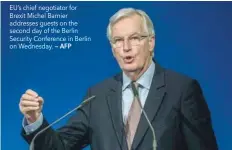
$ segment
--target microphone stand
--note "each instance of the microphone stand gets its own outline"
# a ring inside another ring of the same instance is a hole
[[[29,149],[32,150],[34,150],[34,142],[37,137],[46,130],[61,120],[70,114],[74,111],[80,108],[87,103],[92,99],[97,96],[92,96],[86,99],[78,106],[67,113],[58,119],[51,123],[51,124],[44,128],[36,134],[33,138],[31,142],[30,147]]]
[[[152,144],[153,150],[156,150],[157,145],[156,142],[155,132],[153,127],[147,115],[147,114],[143,108],[141,104],[141,103],[138,92],[134,84],[132,82],[131,86],[132,84],[132,90],[135,97],[137,97],[138,100],[141,108],[142,112],[144,115],[146,119],[150,129],[151,129],[152,134],[153,138],[153,140]]]

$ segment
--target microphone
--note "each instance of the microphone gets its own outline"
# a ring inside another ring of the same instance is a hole
[[[142,112],[144,115],[146,119],[150,129],[151,129],[153,138],[153,140],[152,144],[153,150],[156,150],[157,145],[156,142],[155,132],[153,127],[147,115],[147,114],[143,108],[141,104],[141,103],[138,92],[134,84],[132,82],[131,87],[132,85],[132,91],[135,97],[138,99]]]
[[[30,146],[30,150],[34,150],[34,142],[35,140],[38,136],[39,135],[52,126],[64,118],[70,114],[74,111],[80,108],[87,103],[92,99],[97,96],[92,96],[86,99],[79,105],[64,115],[56,120],[46,127],[44,128],[35,135],[32,140]]]

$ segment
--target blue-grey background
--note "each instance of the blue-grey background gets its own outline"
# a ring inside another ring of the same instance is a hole
[[[118,9],[125,7],[133,7],[141,9],[145,11],[149,14],[155,25],[156,37],[155,58],[162,66],[188,75],[199,80],[203,90],[212,115],[213,126],[219,146],[220,150],[231,150],[232,120],[231,98],[232,88],[232,25],[232,2],[2,2],[2,33],[1,37],[2,47],[2,71],[2,109],[2,150],[24,150],[29,148],[20,135],[23,116],[20,114],[18,106],[19,100],[26,89],[30,88],[38,92],[45,100],[43,112],[50,123],[80,103],[88,87],[93,85],[111,76],[120,71],[118,66],[111,53],[111,49],[106,37],[106,29],[110,16],[114,14]],[[9,50],[9,14],[9,4],[31,4],[50,5],[59,4],[70,5],[68,4],[78,5],[78,10],[73,12],[66,12],[70,14],[69,19],[76,20],[80,24],[78,28],[82,34],[91,36],[92,41],[88,43],[76,43],[71,50],[41,51],[13,50]],[[67,121],[65,120],[54,127],[56,128],[61,126]]]

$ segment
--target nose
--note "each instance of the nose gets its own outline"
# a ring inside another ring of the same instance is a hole
[[[123,43],[123,50],[126,51],[130,51],[131,49],[131,45],[129,41],[130,40],[125,39]]]

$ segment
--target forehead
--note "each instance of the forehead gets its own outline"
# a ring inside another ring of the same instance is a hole
[[[128,36],[134,33],[138,33],[143,32],[143,24],[141,16],[140,16],[136,14],[128,17],[126,17],[121,19],[112,26],[112,37],[119,36]]]

